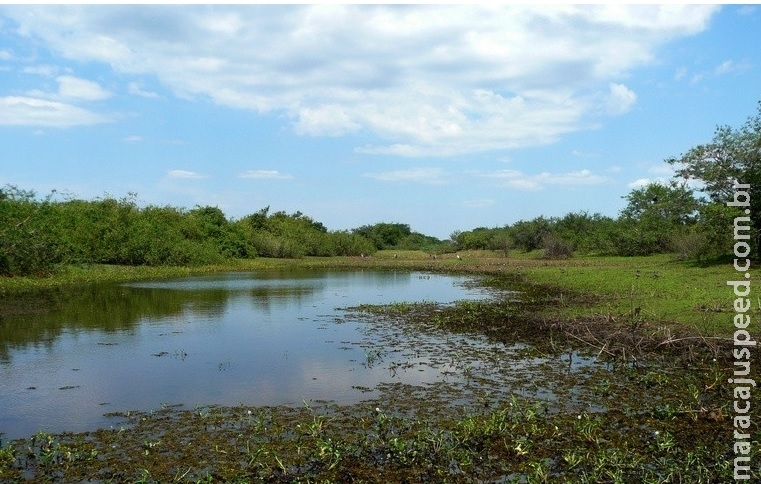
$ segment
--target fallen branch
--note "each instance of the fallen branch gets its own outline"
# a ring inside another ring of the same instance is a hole
[[[603,344],[603,346],[599,347],[584,339],[569,332],[566,332],[567,335],[580,341],[594,348],[599,350],[598,356],[604,352],[610,356],[615,357],[615,354],[607,350],[606,349],[607,344]]]

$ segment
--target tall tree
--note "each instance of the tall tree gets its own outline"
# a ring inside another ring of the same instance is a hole
[[[628,202],[626,207],[621,211],[621,216],[626,219],[632,219],[638,221],[644,221],[651,218],[674,226],[691,224],[696,222],[700,203],[695,198],[691,189],[684,183],[673,181],[668,185],[657,183],[651,183],[642,187],[634,189],[627,195],[623,197]]]
[[[618,253],[622,255],[642,255],[670,251],[672,237],[683,232],[697,221],[699,204],[685,182],[680,183],[673,181],[669,184],[651,183],[645,186],[634,189],[627,195],[623,197],[627,202],[627,206],[622,210],[618,228],[614,238]]]
[[[761,101],[759,101],[757,115],[749,117],[741,127],[736,129],[728,126],[717,127],[713,140],[709,143],[694,147],[677,158],[668,159],[665,161],[675,167],[677,176],[687,180],[699,180],[703,185],[702,190],[715,202],[723,204],[734,199],[735,181],[749,185],[751,218],[756,240],[761,231]]]

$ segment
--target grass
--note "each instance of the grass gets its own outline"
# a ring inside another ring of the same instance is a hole
[[[603,257],[588,257],[569,260],[548,262],[542,266],[533,266],[520,269],[529,281],[554,287],[558,292],[559,304],[552,310],[568,316],[601,315],[622,321],[644,320],[653,323],[680,323],[692,326],[703,334],[727,336],[733,330],[731,315],[734,298],[731,288],[725,283],[738,277],[731,265],[714,265],[702,267],[693,263],[675,261],[668,255],[625,258]],[[569,309],[562,301],[564,290],[579,293],[589,300],[587,304]],[[751,279],[761,277],[761,270],[751,269]]]

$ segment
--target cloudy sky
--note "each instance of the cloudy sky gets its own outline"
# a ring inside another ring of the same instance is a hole
[[[0,185],[10,184],[45,195],[54,189],[84,199],[136,193],[140,205],[217,206],[234,219],[270,206],[271,210],[301,211],[337,231],[380,221],[410,224],[413,230],[446,239],[452,231],[582,211],[616,216],[623,205],[621,197],[643,182],[670,179],[665,160],[711,139],[717,124],[738,127],[756,112],[761,93],[761,7],[757,6],[413,6],[83,6],[0,6]]]

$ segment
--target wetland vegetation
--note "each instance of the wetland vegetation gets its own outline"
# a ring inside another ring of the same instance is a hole
[[[539,252],[504,257],[501,252],[466,252],[434,258],[417,251],[381,251],[370,257],[318,258],[241,261],[238,270],[277,268],[420,271],[420,275],[446,272],[479,276],[478,283],[502,296],[447,304],[418,301],[343,307],[344,318],[368,322],[362,364],[400,375],[435,366],[447,377],[420,385],[389,381],[355,403],[339,404],[327,398],[276,406],[159,405],[155,408],[112,412],[106,426],[78,433],[40,433],[0,443],[0,482],[77,482],[87,479],[102,482],[728,482],[732,477],[732,393],[726,382],[732,371],[730,331],[732,299],[724,284],[734,269],[720,265],[704,267],[663,256],[625,258],[591,257],[547,261]],[[76,271],[107,272],[111,281],[181,275],[152,268],[129,270],[95,266]],[[48,295],[48,304],[55,307],[68,290],[60,287]],[[427,337],[439,336],[450,342],[433,347]],[[756,422],[750,431],[756,444],[761,438]],[[222,267],[199,267],[185,271],[211,272]],[[757,463],[751,472],[761,476]]]

